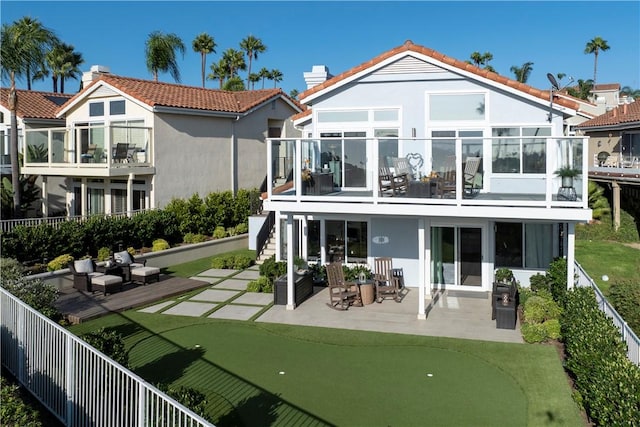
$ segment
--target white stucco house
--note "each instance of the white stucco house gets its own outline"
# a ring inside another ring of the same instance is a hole
[[[64,119],[56,116],[57,110],[73,96],[68,94],[38,91],[32,91],[17,89],[17,108],[16,119],[17,123],[18,147],[21,153],[23,149],[23,137],[26,130],[33,130],[54,127],[65,127]],[[11,130],[11,112],[8,103],[9,88],[0,88],[0,172],[1,176],[11,180],[10,138]],[[65,211],[65,192],[59,189],[64,179],[50,179],[50,188],[49,207],[52,212]],[[38,216],[42,214],[41,206],[34,205],[32,210],[27,211],[28,216]],[[40,186],[43,179],[39,178],[34,181],[36,186]]]
[[[532,87],[408,41],[332,78],[324,67],[314,67],[315,73],[305,73],[309,88],[298,97],[308,108],[293,118],[303,138],[268,138],[268,165],[290,165],[289,169],[270,167],[264,208],[276,214],[277,257],[293,265],[294,256],[325,264],[338,259],[348,264],[364,263],[373,268],[375,257],[392,256],[394,267],[403,269],[405,285],[419,291],[418,318],[426,318],[425,306],[434,291],[443,289],[485,293],[491,291],[495,268],[509,267],[525,287],[531,274],[545,271],[554,257],[567,257],[569,278],[573,278],[575,224],[592,219],[587,199],[587,138],[565,136],[565,120],[575,115],[580,106],[574,100],[559,97]],[[381,189],[379,175],[381,165],[394,170],[396,159],[406,159],[411,167],[409,187],[397,193]],[[568,187],[555,172],[564,165],[581,171]],[[470,157],[482,158],[477,172],[469,179],[463,173]],[[294,268],[289,268],[287,309],[293,309]],[[302,175],[313,176],[314,187],[302,181]],[[428,183],[420,179],[425,176],[434,176]]]
[[[54,177],[62,177],[68,215],[128,212],[149,208],[161,208],[174,198],[185,198],[197,193],[202,197],[211,192],[260,187],[266,177],[265,163],[267,158],[266,137],[296,136],[288,118],[302,110],[299,104],[278,89],[233,92],[144,80],[113,75],[106,67],[95,66],[83,76],[83,89],[59,108],[55,115],[63,120],[64,126],[25,131],[25,153],[30,145],[45,147],[48,158],[34,160],[26,156],[22,173],[37,174],[43,176],[43,203],[45,212],[49,195],[47,183]]]

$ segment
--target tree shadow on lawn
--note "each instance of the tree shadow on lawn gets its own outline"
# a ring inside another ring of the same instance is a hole
[[[136,354],[136,358],[149,360],[133,370],[148,382],[180,385],[190,387],[207,395],[206,418],[218,426],[246,426],[279,424],[286,425],[332,426],[332,424],[282,399],[279,395],[271,393],[204,358],[206,351],[204,347],[185,348],[160,335],[154,333],[139,325],[129,327],[133,331],[145,330],[151,335],[137,342],[128,352]]]

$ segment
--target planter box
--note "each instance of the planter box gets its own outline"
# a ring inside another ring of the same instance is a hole
[[[311,274],[300,275],[294,274],[295,281],[294,290],[294,300],[295,306],[299,306],[303,301],[310,297],[313,293],[313,279]],[[274,282],[274,305],[287,305],[287,275],[282,275]]]

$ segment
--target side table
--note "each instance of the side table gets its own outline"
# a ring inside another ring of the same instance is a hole
[[[374,294],[375,294],[373,281],[369,280],[363,283],[357,283],[360,288],[360,292],[363,305],[368,305],[374,303]]]

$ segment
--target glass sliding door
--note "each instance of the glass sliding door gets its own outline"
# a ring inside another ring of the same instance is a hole
[[[459,228],[458,231],[459,279],[459,284],[465,286],[482,286],[482,234],[480,228]]]
[[[445,288],[449,286],[465,286],[482,287],[482,229],[478,227],[432,227],[430,236],[431,242],[431,272],[432,286],[438,288]]]

